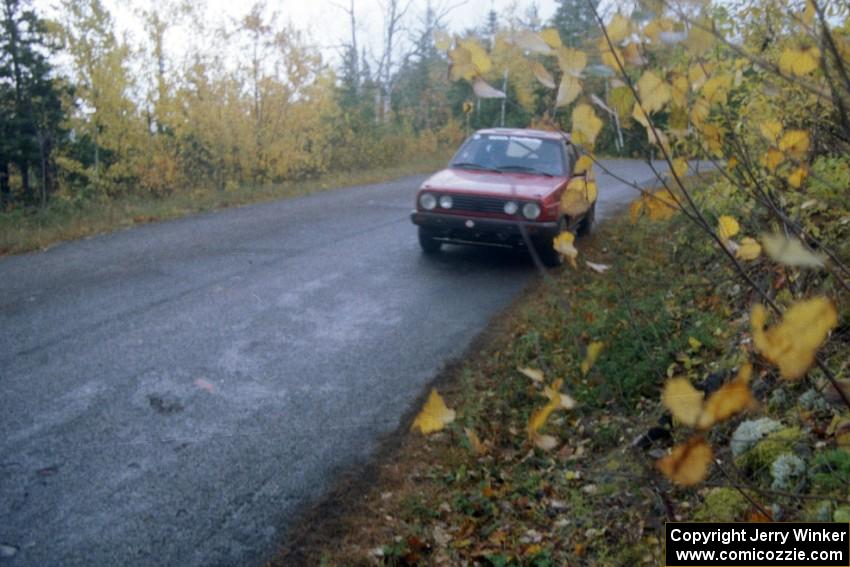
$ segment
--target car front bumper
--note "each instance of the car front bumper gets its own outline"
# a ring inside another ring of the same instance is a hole
[[[434,239],[457,243],[515,247],[526,245],[520,227],[524,227],[530,239],[535,242],[550,241],[559,234],[559,224],[554,221],[526,221],[497,219],[482,217],[419,211],[415,210],[410,214],[413,223],[428,230]]]

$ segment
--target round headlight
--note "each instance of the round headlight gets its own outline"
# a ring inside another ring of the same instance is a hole
[[[504,204],[503,211],[508,215],[513,215],[517,213],[519,207],[517,203],[513,201],[509,201]]]
[[[428,210],[432,210],[436,207],[437,203],[437,199],[433,194],[429,193],[422,193],[419,198],[419,204],[423,209]]]
[[[535,219],[540,216],[541,212],[540,206],[536,203],[531,202],[525,204],[522,209],[523,215],[528,219]]]
[[[447,195],[444,195],[439,198],[439,204],[441,208],[446,209],[451,209],[453,205],[453,201],[451,196]]]

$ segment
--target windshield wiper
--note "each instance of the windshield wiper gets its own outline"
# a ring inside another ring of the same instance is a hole
[[[554,177],[554,175],[545,171],[530,166],[514,165],[505,165],[497,168],[496,171],[520,171],[538,174],[543,175],[547,177]]]
[[[450,164],[452,168],[453,167],[468,169],[474,169],[499,173],[501,173],[499,170],[476,163],[472,162],[457,162]]]

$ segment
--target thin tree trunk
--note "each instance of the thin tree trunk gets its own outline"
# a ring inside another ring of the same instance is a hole
[[[5,206],[10,203],[11,203],[12,199],[11,191],[9,181],[9,163],[4,159],[0,164],[0,206]]]

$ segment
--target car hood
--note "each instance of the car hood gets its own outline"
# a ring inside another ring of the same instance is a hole
[[[503,196],[514,196],[522,198],[542,198],[553,192],[568,180],[564,177],[548,177],[540,175],[513,172],[499,173],[484,171],[447,168],[433,175],[423,183],[422,189],[442,190]]]

